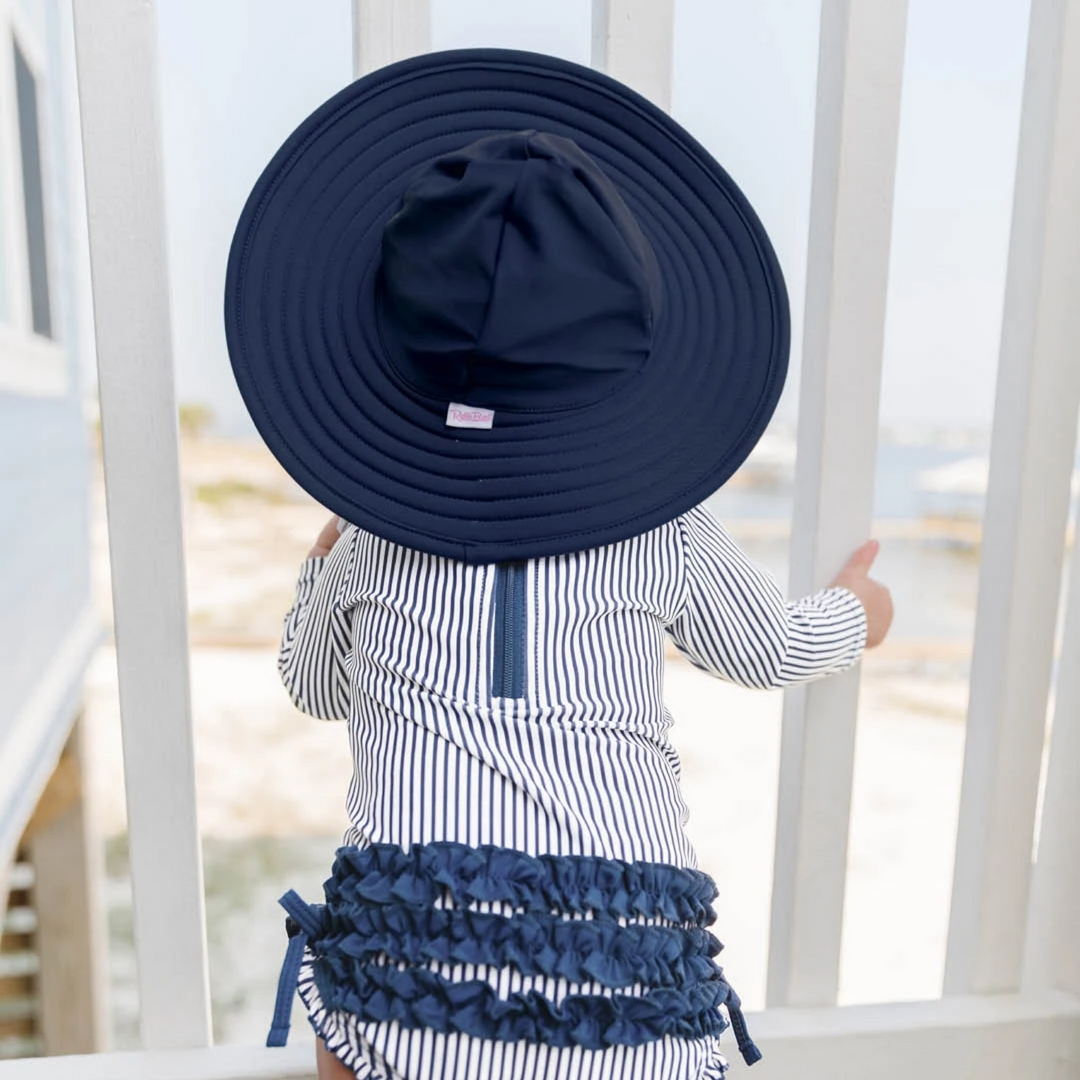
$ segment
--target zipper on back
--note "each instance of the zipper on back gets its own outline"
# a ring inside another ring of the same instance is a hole
[[[492,695],[496,697],[519,698],[524,697],[525,666],[525,599],[526,563],[521,561],[496,564],[495,593],[494,633],[492,664]]]

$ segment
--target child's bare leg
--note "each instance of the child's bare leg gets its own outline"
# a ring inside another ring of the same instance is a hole
[[[322,1039],[317,1039],[317,1058],[318,1080],[356,1080],[351,1070],[347,1069],[340,1060],[327,1049]]]

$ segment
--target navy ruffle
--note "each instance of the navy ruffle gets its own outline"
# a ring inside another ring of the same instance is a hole
[[[500,998],[492,986],[481,980],[451,981],[430,970],[372,963],[348,965],[346,976],[324,957],[314,961],[315,981],[327,1009],[348,1011],[364,1021],[395,1021],[407,1028],[427,1027],[443,1033],[457,1032],[474,1037],[514,1041],[520,1039],[561,1047],[576,1045],[596,1050],[619,1044],[638,1045],[667,1036],[693,1039],[720,1034],[727,1025],[717,1007],[726,1001],[728,986],[719,976],[684,989],[658,988],[641,995],[569,995],[557,1005],[535,990]]]
[[[418,909],[399,904],[375,906],[332,900],[326,905],[320,936],[321,948],[344,961],[366,961],[382,955],[395,962],[424,965],[434,962],[502,967],[510,964],[523,975],[562,978],[572,983],[593,981],[615,990],[639,983],[655,986],[680,986],[711,977],[717,969],[711,958],[722,948],[716,938],[706,930],[637,925],[622,926],[606,917],[569,920],[554,915],[530,913],[504,916],[461,909]]]
[[[448,896],[459,907],[478,902],[505,902],[520,910],[570,914],[599,914],[627,918],[663,918],[674,922],[706,927],[716,920],[711,903],[718,893],[712,879],[702,872],[658,863],[624,861],[587,856],[531,856],[515,850],[489,845],[473,847],[451,842],[437,842],[404,849],[389,843],[339,849],[327,890],[332,886],[343,899],[379,904],[400,903],[426,908]]]
[[[395,1021],[408,1028],[424,1027],[478,1037],[600,1049],[615,1045],[637,1045],[668,1036],[691,1039],[718,1035],[728,1025],[718,1006],[727,1005],[745,1058],[760,1056],[745,1030],[737,998],[713,959],[722,946],[705,928],[714,921],[715,884],[703,873],[655,863],[633,863],[586,856],[534,856],[495,846],[472,848],[457,843],[431,843],[406,850],[390,845],[339,849],[323,905],[308,905],[292,892],[281,900],[292,917],[292,929],[312,949],[315,981],[324,1005],[372,1022]],[[500,996],[488,981],[447,979],[431,968],[438,963],[515,969],[520,975],[559,978],[570,984],[594,983],[613,991],[634,987],[634,993],[569,994],[557,1004],[535,990]],[[513,907],[510,915],[475,909],[488,903]]]

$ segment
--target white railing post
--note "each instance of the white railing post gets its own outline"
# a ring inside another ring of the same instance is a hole
[[[147,1049],[204,1046],[211,1038],[201,862],[196,814],[188,665],[186,595],[178,466],[177,421],[172,373],[166,245],[155,66],[156,42],[154,6],[146,0],[96,0],[74,5],[108,518],[139,980],[141,1035]]]
[[[674,24],[674,0],[592,0],[592,35],[591,62],[592,66],[627,84],[667,112],[671,107]]]
[[[607,70],[607,50],[609,10],[609,0],[591,0],[591,30],[590,63],[593,68],[602,72]]]
[[[353,26],[353,77],[358,78],[390,63],[429,51],[431,46],[430,0],[352,0]]]
[[[1056,685],[1053,728],[1027,926],[1023,987],[1025,991],[1065,990],[1080,996],[1080,540],[1074,542],[1069,579],[1069,597]]]
[[[822,10],[790,589],[800,596],[825,585],[870,532],[878,425],[878,410],[906,22],[907,0],[823,0]],[[768,1005],[833,1005],[837,996],[859,674],[853,673],[787,692],[784,704],[767,991]]]
[[[1020,986],[1028,905],[1033,833],[1052,662],[1080,390],[1080,198],[1080,0],[1033,0],[1019,146],[979,588],[961,804],[945,980],[947,993],[1009,992]]]

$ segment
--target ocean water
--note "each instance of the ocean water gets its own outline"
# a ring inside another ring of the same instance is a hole
[[[913,445],[898,443],[880,443],[877,452],[873,518],[915,520],[930,512],[945,516],[958,515],[967,517],[979,512],[981,502],[965,495],[950,497],[931,496],[919,489],[919,477],[924,473],[980,454],[976,449],[954,449],[933,445]],[[790,518],[792,510],[792,488],[789,481],[773,485],[733,485],[723,488],[709,500],[710,507],[723,518],[772,520]]]

